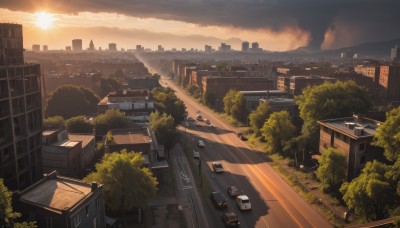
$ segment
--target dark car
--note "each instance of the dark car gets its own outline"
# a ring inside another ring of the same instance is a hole
[[[227,206],[227,199],[219,192],[214,192],[210,193],[210,198],[216,208],[226,208]]]
[[[222,214],[221,219],[225,226],[238,226],[240,224],[239,221],[238,216],[233,212],[226,212]]]
[[[238,187],[234,186],[229,186],[227,189],[227,193],[230,195],[228,196],[235,197],[239,195],[243,194],[243,193]]]
[[[237,134],[238,138],[242,139],[240,140],[246,141],[246,138],[243,133],[239,132]]]

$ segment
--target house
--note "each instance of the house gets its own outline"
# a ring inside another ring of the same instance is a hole
[[[319,149],[322,154],[330,147],[332,147],[336,149],[347,157],[347,179],[350,180],[358,176],[366,162],[376,160],[384,161],[383,149],[371,145],[373,138],[378,126],[384,123],[378,121],[355,115],[351,117],[317,121],[320,127],[320,136]]]
[[[80,180],[59,176],[55,170],[52,173],[44,175],[42,179],[21,192],[17,191],[13,196],[14,209],[22,214],[22,219],[28,221],[36,221],[38,227],[51,228],[101,228],[105,227],[105,212],[103,186],[96,183],[88,184]]]

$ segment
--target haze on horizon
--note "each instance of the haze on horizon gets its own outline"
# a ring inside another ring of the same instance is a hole
[[[24,26],[24,45],[28,50],[33,44],[48,45],[50,49],[63,49],[71,44],[71,39],[82,38],[84,47],[88,47],[90,40],[93,39],[95,46],[106,49],[109,43],[116,42],[118,48],[134,49],[136,44],[140,44],[147,48],[156,49],[157,45],[163,45],[166,49],[195,48],[203,50],[205,44],[212,45],[216,50],[222,41],[231,44],[233,49],[239,50],[241,41],[258,42],[263,49],[275,51],[291,50],[303,46],[314,50],[339,48],[367,42],[388,40],[400,37],[400,32],[398,28],[400,0],[337,0],[333,1],[323,0],[218,0],[156,0],[152,1],[130,0],[83,0],[1,0],[0,5],[0,22],[19,23]],[[51,23],[46,25],[38,23],[40,12],[46,12]]]

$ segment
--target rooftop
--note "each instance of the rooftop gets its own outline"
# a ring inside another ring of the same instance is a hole
[[[94,141],[94,136],[92,135],[86,134],[88,135],[80,134],[68,134],[69,139],[72,141],[82,141],[82,146],[83,148],[87,146],[93,139]]]
[[[91,185],[75,179],[62,177],[60,176],[55,176],[47,179],[45,178],[33,185],[29,188],[20,193],[20,199],[39,206],[48,208],[59,211],[66,210],[70,209],[83,200],[92,192]]]
[[[146,126],[142,128],[132,129],[126,129],[112,130],[112,135],[116,144],[142,144],[149,143],[152,141],[151,136],[149,136]]]

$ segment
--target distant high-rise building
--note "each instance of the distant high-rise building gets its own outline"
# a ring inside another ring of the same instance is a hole
[[[75,39],[73,40],[72,41],[72,50],[75,51],[82,51],[82,40],[80,39]]]
[[[259,45],[259,43],[257,42],[253,42],[251,45],[251,49],[254,51],[259,51],[260,50]]]
[[[162,45],[158,45],[158,49],[156,49],[160,52],[164,52],[164,47],[163,49]]]
[[[33,45],[32,46],[32,51],[39,52],[40,50],[40,45],[35,44]]]
[[[245,41],[242,43],[242,51],[246,52],[247,51],[249,50],[249,42]]]
[[[396,62],[400,60],[400,49],[397,44],[395,47],[391,49],[391,59]]]
[[[182,52],[186,52],[186,48],[182,48],[181,50]]]
[[[352,59],[354,55],[354,52],[351,50],[345,50],[345,51],[341,53],[341,58],[346,59]]]
[[[72,51],[71,46],[66,46],[66,51],[71,51],[71,49]]]
[[[140,45],[136,45],[136,52],[143,52],[145,48]]]
[[[231,51],[231,45],[229,45],[225,43],[221,43],[221,46],[219,47],[219,51],[226,52],[227,51]]]
[[[48,46],[47,45],[43,45],[43,51],[48,51]]]
[[[208,45],[205,45],[205,47],[204,51],[207,53],[211,53],[212,51],[212,46]]]
[[[96,50],[94,44],[92,40],[91,40],[89,45],[89,49],[87,50],[91,51],[95,51]]]
[[[109,43],[109,51],[117,51],[117,47],[116,43]]]
[[[14,24],[0,23],[0,111],[0,178],[4,179],[5,185],[12,190],[22,190],[38,180],[42,177],[42,160],[41,156],[42,138],[42,120],[41,83],[40,64],[24,64],[23,47],[22,25]]]

